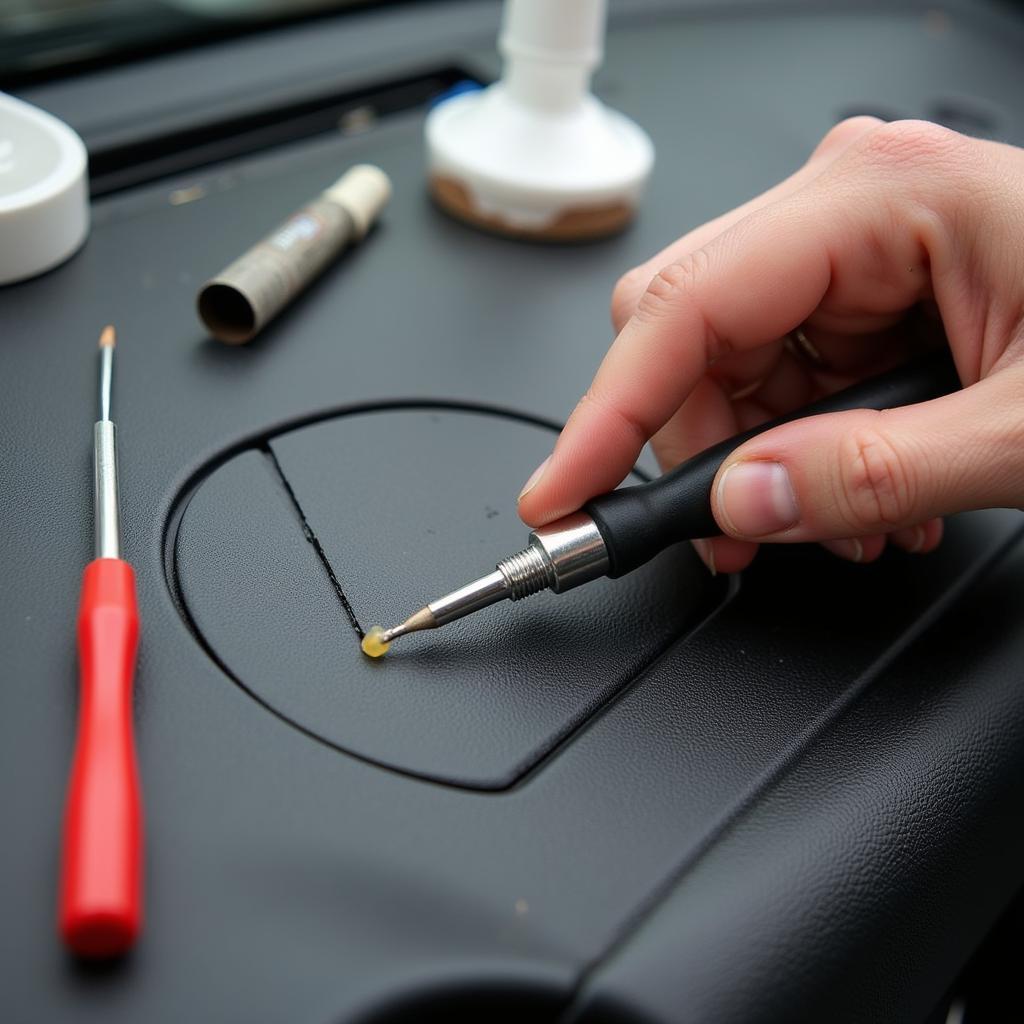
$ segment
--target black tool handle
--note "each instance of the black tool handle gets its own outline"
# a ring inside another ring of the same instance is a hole
[[[646,484],[623,488],[595,498],[583,508],[594,520],[607,546],[610,568],[607,575],[616,579],[638,568],[668,546],[683,540],[715,536],[722,533],[711,512],[711,489],[718,469],[734,450],[749,439],[783,423],[808,416],[859,409],[884,409],[923,402],[954,391],[961,385],[949,350],[919,358],[897,369],[849,387],[801,409],[758,426],[703,451],[656,480]]]

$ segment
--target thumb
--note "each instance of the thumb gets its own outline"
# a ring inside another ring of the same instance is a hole
[[[813,417],[776,427],[740,446],[718,470],[712,494],[713,512],[723,532],[738,538],[790,542],[837,539],[880,534],[970,508],[1024,506],[1024,366],[1014,366],[952,395],[922,404],[879,412],[862,410]]]

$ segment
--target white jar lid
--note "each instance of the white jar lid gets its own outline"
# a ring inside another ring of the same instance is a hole
[[[82,245],[88,232],[89,212],[86,166],[87,154],[81,138],[68,126],[50,114],[6,94],[0,93],[0,284],[15,282],[41,273],[64,261]]]

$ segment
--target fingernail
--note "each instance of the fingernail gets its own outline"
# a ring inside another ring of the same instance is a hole
[[[781,463],[762,461],[743,461],[730,466],[723,475],[718,486],[717,500],[718,510],[731,532],[747,537],[761,537],[784,531],[799,522],[799,511],[787,470]]]
[[[863,561],[863,545],[859,539],[853,538],[849,539],[832,540],[820,542],[824,548],[837,556],[856,563]]]
[[[530,476],[519,494],[517,501],[521,501],[537,484],[541,478],[550,461],[551,456],[548,456],[534,471]]]
[[[715,562],[713,546],[708,539],[695,539],[690,541],[699,557],[706,566],[713,577],[717,575],[717,571]]]
[[[759,378],[732,392],[729,396],[730,400],[735,401],[748,397],[758,391],[764,382],[764,378]]]
[[[919,553],[923,547],[926,539],[926,531],[922,525],[911,527],[896,531],[891,536],[892,541],[909,553]]]

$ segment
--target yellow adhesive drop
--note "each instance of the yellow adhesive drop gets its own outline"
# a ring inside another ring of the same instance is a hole
[[[388,651],[390,644],[381,640],[384,630],[379,626],[373,626],[364,636],[361,642],[361,648],[364,654],[372,658],[378,658],[383,656]]]

